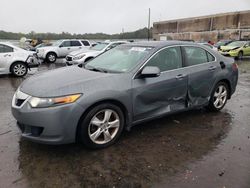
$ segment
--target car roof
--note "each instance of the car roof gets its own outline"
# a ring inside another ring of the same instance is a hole
[[[188,45],[193,44],[191,45],[196,45],[196,43],[192,42],[180,41],[176,41],[173,40],[169,41],[148,41],[136,42],[127,44],[125,45],[136,46],[150,47],[159,48],[167,46],[178,45]]]

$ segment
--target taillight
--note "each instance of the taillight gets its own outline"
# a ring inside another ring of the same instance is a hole
[[[238,70],[238,66],[237,63],[233,63],[232,66],[233,71],[237,71]]]

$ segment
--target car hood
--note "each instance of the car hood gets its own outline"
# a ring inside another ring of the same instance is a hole
[[[29,95],[37,97],[53,97],[66,95],[78,93],[83,93],[89,90],[93,91],[93,88],[103,88],[103,83],[112,83],[113,80],[117,80],[123,74],[118,74],[104,73],[86,70],[77,66],[70,67],[65,67],[54,70],[49,71],[35,75],[25,80],[21,85],[19,89],[23,92]]]
[[[91,52],[92,53],[93,52],[97,52],[99,51],[88,49],[82,49],[80,50],[74,51],[69,54],[69,56],[76,56]]]
[[[240,48],[240,46],[221,46],[220,49],[223,50],[230,50]]]

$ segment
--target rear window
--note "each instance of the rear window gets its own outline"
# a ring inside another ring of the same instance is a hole
[[[215,57],[205,50],[201,48],[197,47],[189,46],[188,47],[184,47],[184,51],[186,60],[186,66],[190,66],[197,65],[209,62],[215,61]]]
[[[14,50],[13,48],[5,45],[1,45],[0,43],[0,53],[7,53],[15,51]]]

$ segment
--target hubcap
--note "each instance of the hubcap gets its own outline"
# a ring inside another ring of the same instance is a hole
[[[24,75],[26,71],[26,67],[25,66],[21,64],[18,64],[14,66],[14,70],[13,68],[15,74],[19,76],[20,76]]]
[[[217,89],[214,94],[214,106],[219,109],[220,108],[224,105],[227,99],[227,90],[225,86],[224,85],[220,85]]]
[[[56,57],[54,56],[56,55],[50,54],[48,58],[50,62],[51,60],[51,62],[55,61]]]
[[[93,116],[88,127],[88,134],[90,138],[94,143],[99,144],[105,144],[111,141],[115,137],[118,132],[120,125],[120,119],[117,113],[113,110],[109,109],[105,109],[105,110],[100,111]]]

